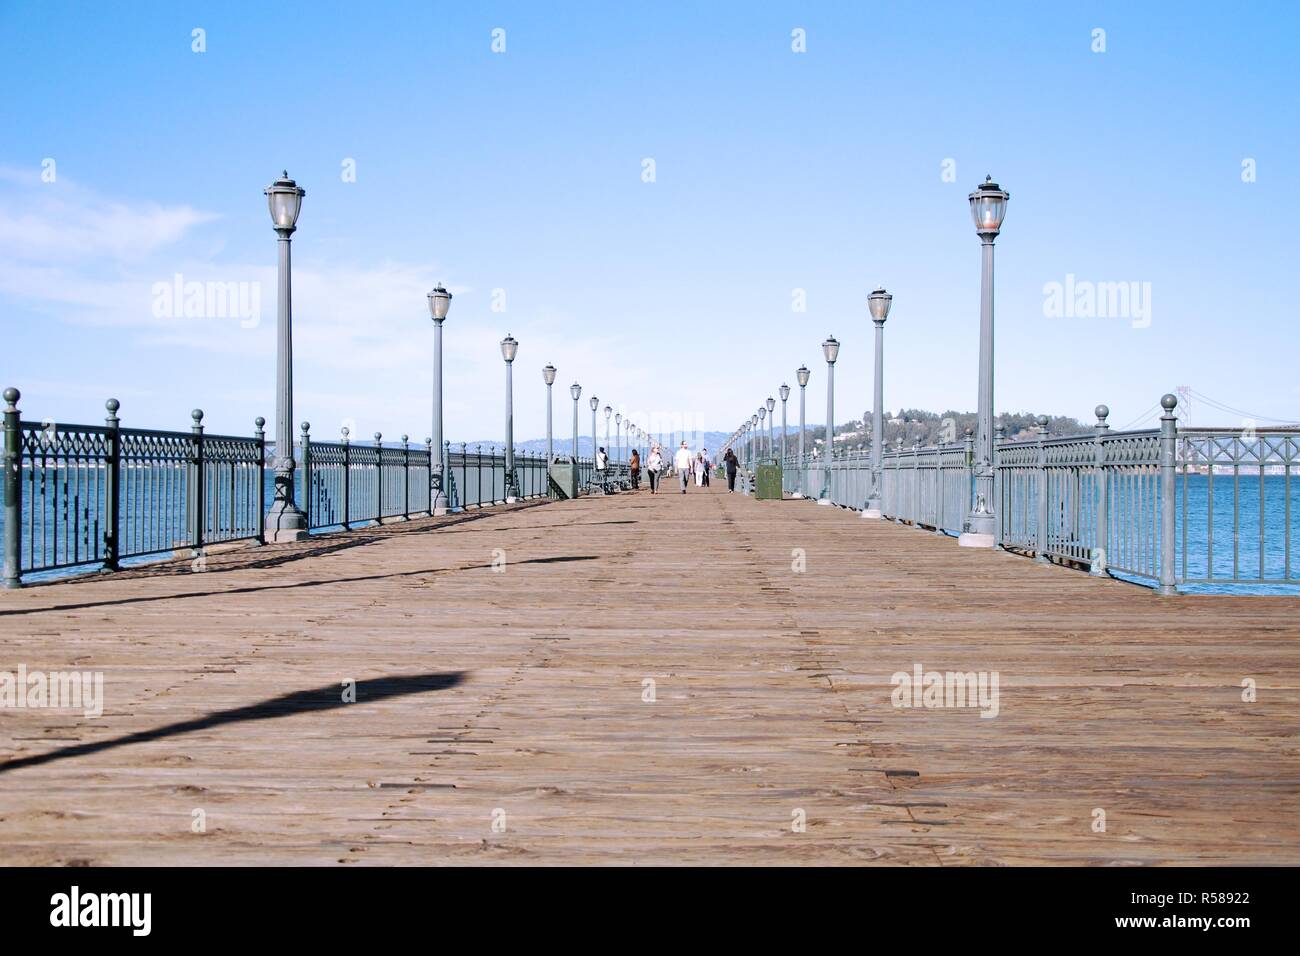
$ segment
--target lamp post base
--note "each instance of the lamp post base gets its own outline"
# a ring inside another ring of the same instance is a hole
[[[803,499],[806,497],[800,492],[795,492],[791,493],[791,499]]]
[[[430,513],[434,516],[442,516],[450,513],[449,502],[447,496],[443,490],[437,489],[434,493],[433,501]]]
[[[861,517],[864,519],[870,519],[881,520],[884,516],[879,508],[868,507],[861,512]]]
[[[966,531],[960,534],[958,538],[958,543],[961,547],[984,548],[991,548],[995,547],[995,536],[990,533],[986,533]]]
[[[267,514],[264,523],[264,538],[269,543],[283,543],[304,540],[309,537],[309,533],[305,514],[290,503],[281,503],[277,502]]]
[[[513,495],[510,495],[505,498],[505,503],[510,504],[517,503],[519,499]]]
[[[816,503],[820,506],[831,506],[833,502],[828,497],[824,497],[818,499]]]

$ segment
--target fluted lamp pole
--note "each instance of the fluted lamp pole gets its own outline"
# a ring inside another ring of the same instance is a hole
[[[554,459],[553,446],[553,428],[552,387],[556,378],[557,370],[553,365],[548,363],[543,369],[543,376],[547,389],[547,440],[546,451],[548,468]]]
[[[892,304],[892,296],[882,288],[875,289],[868,297],[868,306],[875,330],[874,359],[874,398],[871,447],[871,488],[861,517],[877,519],[881,518],[883,431],[883,329]]]
[[[974,453],[975,499],[958,540],[959,545],[970,547],[994,547],[996,540],[996,522],[994,495],[994,242],[1000,231],[1009,197],[989,176],[969,197],[971,213],[982,247],[980,322],[980,353],[977,434]]]
[[[430,448],[430,502],[432,515],[443,515],[447,513],[449,504],[445,488],[445,479],[443,401],[443,323],[448,313],[452,295],[439,283],[427,296],[429,312],[434,324],[433,395],[433,412]]]
[[[838,356],[840,344],[832,334],[823,344],[823,351],[828,369],[826,438],[824,453],[824,485],[817,503],[828,507],[831,503],[831,490],[834,431],[834,366]]]
[[[502,357],[506,366],[506,417],[505,440],[505,503],[515,503],[518,499],[515,471],[513,436],[513,412],[512,367],[518,348],[518,342],[509,333],[500,343]]]
[[[578,422],[579,410],[578,405],[582,390],[579,383],[575,382],[570,386],[570,391],[573,402],[573,415],[572,444],[571,455],[574,468],[576,469],[578,465],[578,439],[579,429]]]
[[[278,241],[277,356],[277,407],[274,470],[274,499],[265,518],[265,537],[268,542],[297,541],[309,536],[307,516],[296,504],[294,486],[293,383],[292,366],[291,241],[305,192],[284,171],[281,177],[264,190]]]
[[[767,401],[763,404],[767,406],[767,458],[776,458],[776,399],[768,395]]]
[[[787,422],[787,412],[788,400],[791,390],[788,384],[783,383],[779,389],[779,393],[782,406],[782,438],[780,450],[780,457],[784,466],[786,458],[788,425]]]
[[[810,379],[810,370],[801,365],[796,371],[797,382],[800,389],[799,433],[797,447],[799,476],[797,490],[792,497],[803,498],[807,496],[806,477],[808,471],[805,450],[806,408],[806,388]]]

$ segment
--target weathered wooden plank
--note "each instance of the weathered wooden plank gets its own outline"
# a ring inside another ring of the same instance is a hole
[[[953,541],[802,502],[765,502],[713,492],[623,495],[433,519],[209,557],[205,572],[180,563],[0,595],[0,668],[102,670],[108,704],[98,720],[65,711],[0,709],[0,860],[6,863],[194,864],[639,863],[951,864],[1036,863],[1299,863],[1300,599],[1154,596],[1145,590],[1001,554],[959,549]],[[890,675],[923,669],[999,673],[999,716],[981,719],[978,709],[895,709]],[[343,680],[360,681],[358,703],[341,702]],[[1242,702],[1242,679],[1258,682],[1258,700]],[[206,833],[191,832],[193,810],[206,812]],[[1092,830],[1096,808],[1106,811],[1106,832]],[[808,569],[792,569],[799,548]]]

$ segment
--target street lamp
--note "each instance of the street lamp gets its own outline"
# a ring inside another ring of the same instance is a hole
[[[749,429],[751,434],[750,445],[750,451],[751,469],[755,469],[757,465],[761,452],[760,432],[758,431],[759,417],[756,413],[750,416],[749,425]]]
[[[767,458],[775,457],[776,453],[776,416],[774,413],[776,410],[776,399],[768,395],[767,402],[763,404],[767,406]]]
[[[581,387],[579,383],[575,382],[570,386],[570,391],[573,402],[572,456],[572,462],[575,469],[577,468],[578,458],[578,403],[581,396]]]
[[[806,406],[806,388],[810,379],[810,370],[801,365],[796,371],[797,382],[800,388],[800,427],[798,441],[798,461],[799,473],[798,490],[793,497],[802,498],[806,496],[806,476],[807,472],[805,452]]]
[[[430,507],[432,515],[445,515],[448,510],[448,501],[444,486],[444,470],[446,463],[444,459],[443,418],[443,323],[448,313],[452,295],[439,283],[427,296],[428,309],[435,328],[434,337],[433,392],[433,416],[430,452]]]
[[[781,459],[784,465],[786,455],[787,435],[788,431],[787,418],[787,404],[791,389],[787,384],[783,383],[779,388],[778,392],[782,403],[782,430]]]
[[[985,182],[969,195],[972,218],[982,245],[980,324],[980,352],[977,437],[974,456],[975,500],[958,541],[960,545],[970,547],[993,547],[996,539],[993,460],[994,452],[993,418],[994,390],[993,376],[994,322],[994,243],[1004,218],[1009,195],[987,176]]]
[[[616,428],[615,434],[617,443],[621,445],[622,423],[622,417],[621,412],[614,415]]]
[[[828,367],[827,402],[827,420],[826,427],[824,487],[817,504],[829,506],[831,502],[831,467],[833,458],[834,426],[834,366],[839,354],[840,344],[832,335],[822,344],[824,356]]]
[[[589,400],[589,407],[591,411],[592,421],[593,466],[594,469],[596,460],[597,438],[597,413],[599,406],[599,400],[597,396],[593,395]],[[606,449],[607,459],[608,464],[608,449]]]
[[[764,433],[767,417],[767,408],[761,404],[757,411],[759,423],[759,453],[760,459],[765,457],[764,450],[764,443],[767,437]],[[769,441],[767,451],[770,452],[770,443]]]
[[[547,388],[547,457],[548,469],[554,458],[553,449],[552,406],[552,387],[556,378],[557,369],[549,363],[543,369],[543,378]]]
[[[875,329],[874,366],[874,406],[871,445],[871,490],[862,514],[863,518],[881,519],[883,420],[883,329],[892,304],[892,296],[879,286],[868,297],[868,307]]]
[[[515,503],[517,499],[517,487],[515,479],[513,433],[512,364],[518,351],[518,342],[508,333],[500,343],[501,353],[506,365],[506,418],[505,441],[505,483],[506,503]]]
[[[612,408],[607,404],[604,409],[605,425],[605,435],[607,452],[610,447],[610,421],[612,413]]]
[[[291,272],[290,244],[305,193],[284,171],[281,177],[264,190],[278,243],[277,358],[277,412],[274,469],[274,500],[265,518],[264,531],[267,542],[299,541],[308,535],[307,517],[295,503],[294,486],[293,415]]]

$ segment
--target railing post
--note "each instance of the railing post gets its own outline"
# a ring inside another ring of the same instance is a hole
[[[106,438],[107,444],[105,460],[106,473],[104,490],[105,500],[105,518],[103,564],[105,570],[118,570],[120,555],[119,525],[120,521],[120,423],[117,413],[121,403],[111,397],[104,405],[108,413],[105,420],[107,429]],[[262,518],[259,512],[259,525]]]
[[[994,547],[1000,549],[1003,545],[1003,531],[1007,518],[1006,509],[1001,506],[1002,481],[1000,465],[1001,445],[1006,440],[1006,425],[998,424],[994,431],[993,455],[991,464],[993,480],[991,484],[993,501],[998,503],[994,524]]]
[[[1109,429],[1107,421],[1109,410],[1106,405],[1102,404],[1095,407],[1097,419],[1094,436],[1095,454],[1095,496],[1096,532],[1095,545],[1091,557],[1089,572],[1094,576],[1109,576],[1107,569],[1109,520],[1108,515],[1108,476],[1105,465],[1105,447],[1104,438]]]
[[[1160,573],[1158,593],[1162,595],[1173,595],[1177,593],[1175,572],[1176,496],[1176,458],[1177,422],[1174,410],[1177,405],[1177,396],[1167,393],[1161,400],[1161,405],[1164,410],[1160,420]]]
[[[201,553],[204,543],[205,515],[206,505],[204,448],[202,420],[204,416],[202,409],[194,409],[191,414],[192,420],[192,458],[188,496],[190,507],[190,547],[197,553]]]
[[[1050,489],[1045,446],[1049,431],[1049,417],[1041,414],[1038,419],[1037,450],[1038,454],[1037,471],[1037,484],[1038,498],[1037,507],[1036,552],[1035,560],[1039,563],[1049,563],[1048,551],[1049,541],[1049,505]]]
[[[341,443],[343,447],[343,462],[342,495],[343,499],[342,526],[345,530],[350,529],[350,429],[345,425],[341,430]]]
[[[258,545],[265,545],[266,541],[264,516],[266,512],[265,491],[266,469],[265,434],[264,430],[265,418],[259,415],[255,420],[255,438],[259,447],[259,455],[257,477],[257,511],[258,519],[256,525],[258,529],[257,539]]]
[[[377,478],[376,501],[376,516],[375,520],[377,525],[383,524],[383,482],[384,476],[383,472],[382,437],[381,432],[375,432],[374,439],[376,450],[376,474]]]
[[[403,514],[405,518],[410,519],[409,478],[410,457],[409,450],[409,439],[407,434],[403,434],[401,437],[403,452]]]
[[[16,405],[21,396],[18,389],[10,387],[4,390],[3,398],[6,403],[3,418],[3,500],[5,517],[3,547],[3,587],[7,589],[21,588],[22,466],[20,413]]]
[[[310,436],[309,431],[310,425],[307,420],[300,423],[300,432],[302,487],[302,510],[305,516],[304,521],[305,528],[309,531],[312,526],[312,501]]]

